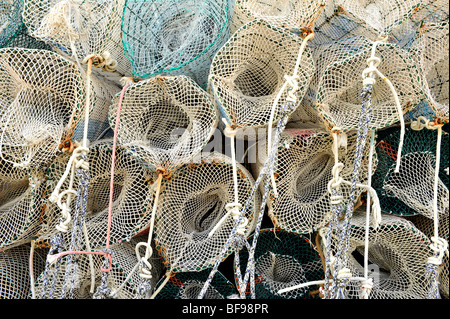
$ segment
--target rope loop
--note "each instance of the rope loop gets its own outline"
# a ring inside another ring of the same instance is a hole
[[[91,54],[86,56],[82,61],[83,64],[88,64],[89,60],[92,59],[92,63],[95,67],[100,68],[106,71],[111,72],[116,70],[118,65],[117,61],[112,58],[110,53],[108,52],[110,51],[106,51],[101,54]]]

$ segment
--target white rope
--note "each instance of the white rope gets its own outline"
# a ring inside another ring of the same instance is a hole
[[[268,127],[267,150],[267,154],[269,154],[272,146],[272,129],[275,113],[278,103],[287,87],[289,84],[290,88],[286,100],[295,104],[298,102],[298,98],[295,94],[298,89],[298,79],[299,81],[298,71],[303,53],[306,47],[308,41],[314,37],[314,33],[310,33],[302,42],[301,44],[292,76],[284,75],[285,82],[278,93],[273,103],[269,120]],[[271,173],[271,178],[273,190],[275,198],[277,198],[278,194],[276,186],[275,177]]]
[[[312,281],[304,283],[290,287],[284,288],[278,291],[279,294],[285,293],[294,290],[306,287],[313,285],[317,285],[324,284],[326,280],[321,280],[317,281]],[[366,279],[362,277],[352,277],[350,272],[349,272],[347,268],[343,268],[340,272],[341,279],[343,279],[347,278],[351,281],[359,281],[363,282],[367,280]],[[329,282],[332,282],[332,279],[329,279]]]
[[[35,240],[31,240],[31,244],[29,262],[29,271],[30,283],[30,287],[31,291],[32,299],[36,299],[35,288],[35,284],[33,268],[33,261],[35,246]]]
[[[93,293],[95,292],[95,271],[94,267],[93,258],[92,254],[88,254],[90,268],[91,274],[91,281],[90,292]],[[83,221],[83,231],[86,244],[87,251],[91,251],[90,242],[88,236],[88,232],[87,230],[86,225]]]
[[[165,286],[169,280],[172,274],[169,270],[167,273],[166,271],[166,277],[162,284],[161,284],[155,292],[151,295],[150,299],[154,299]]]

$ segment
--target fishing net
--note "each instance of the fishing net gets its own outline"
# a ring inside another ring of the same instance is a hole
[[[153,201],[150,182],[157,175],[145,168],[135,157],[119,146],[116,151],[113,202],[111,217],[110,244],[115,244],[128,240],[148,226],[150,217],[146,210],[151,209]],[[90,180],[86,207],[85,226],[91,248],[102,248],[106,245],[110,194],[112,140],[100,140],[90,146],[88,156]],[[44,225],[38,235],[37,244],[49,243],[49,239],[58,232],[57,225],[61,225],[61,209],[60,202],[53,203],[47,200],[45,210],[43,214],[43,221]],[[46,196],[48,197],[55,188],[66,168],[69,153],[54,160],[47,171],[47,189]],[[66,180],[62,185],[61,189],[69,189],[70,180]],[[67,219],[63,223],[71,230],[73,221]],[[71,212],[75,211],[76,201],[72,200],[70,204]],[[70,240],[70,230],[65,236],[66,241]],[[77,185],[80,177],[76,176],[73,183]],[[76,197],[70,194],[66,196]]]
[[[128,87],[125,91],[121,105],[121,112],[117,136],[119,141],[152,169],[162,169],[169,171],[180,164],[188,162],[204,147],[211,137],[217,125],[216,108],[208,95],[194,82],[186,76],[169,76],[163,77],[159,76],[151,79],[141,81]],[[116,129],[116,120],[120,97],[118,93],[114,98],[109,113],[109,120],[112,128]]]
[[[25,25],[24,26],[23,24],[21,29],[17,34],[5,47],[25,48],[32,49],[36,49],[52,51],[52,50],[51,46],[43,41],[41,41],[29,35],[28,31]]]
[[[22,27],[22,19],[21,17],[23,9],[23,4],[21,0],[2,0],[0,4],[0,47],[4,47],[8,45],[13,38],[19,33]]]
[[[233,168],[231,159],[221,154],[212,152],[203,156],[201,162],[182,165],[173,172],[170,180],[162,184],[160,200],[155,220],[155,239],[158,252],[163,257],[165,265],[173,272],[186,272],[199,271],[212,267],[220,252],[224,247],[235,224],[234,218],[229,214],[227,204],[234,202]],[[247,199],[254,183],[253,177],[243,166],[237,163],[238,179],[238,196],[239,202],[243,202]],[[248,220],[248,224],[244,228],[246,236],[253,231],[260,200],[258,192],[250,200],[250,205],[244,215]],[[224,257],[232,253],[234,247],[230,247]]]
[[[331,217],[330,213],[331,209],[330,196],[327,185],[332,178],[332,170],[334,163],[334,156],[332,151],[333,137],[323,128],[311,126],[310,127],[285,129],[281,136],[278,152],[277,166],[274,172],[278,196],[274,196],[271,190],[268,202],[269,216],[275,226],[290,232],[301,233],[310,233],[319,229],[329,222]],[[338,154],[340,162],[344,164],[344,168],[339,174],[345,180],[350,180],[352,174],[357,135],[354,131],[347,135],[347,148],[340,148]],[[267,156],[261,153],[253,167],[254,175],[258,175]],[[368,176],[366,164],[361,172],[360,183],[366,183]],[[346,199],[350,191],[350,185],[342,184],[341,189],[343,195]],[[369,143],[366,143],[364,150],[364,163],[368,161]],[[363,192],[361,187],[357,192],[357,198]]]
[[[203,286],[209,274],[209,270],[207,269],[199,272],[189,272],[177,273],[170,277],[169,281],[161,290],[155,299],[196,299]],[[219,271],[215,276],[205,295],[204,299],[228,299],[233,298],[238,294],[235,288]],[[157,284],[156,289],[163,284],[162,280]]]
[[[0,154],[3,159],[22,167],[32,167],[36,169],[49,163],[61,148],[71,147],[74,132],[78,131],[77,126],[84,111],[86,102],[85,83],[78,68],[71,62],[53,52],[33,49],[11,48],[2,48],[0,52],[0,75],[3,80],[1,85],[2,91],[0,98]],[[93,123],[89,132],[89,137],[93,139],[97,137],[100,125],[105,125],[112,93],[116,90],[114,85],[98,80],[93,76],[90,82],[92,88],[90,98],[90,115]]]
[[[278,293],[281,289],[312,281],[323,280],[324,274],[319,254],[316,248],[309,239],[300,235],[284,231],[275,227],[274,229],[262,229],[256,246],[255,255],[255,280],[256,284],[255,288],[256,298],[261,299],[305,299],[318,298],[318,286],[314,285],[307,287],[294,290],[287,293]],[[246,263],[248,252],[245,248],[239,252],[241,263],[235,267],[240,267],[242,271],[245,271]],[[251,240],[252,236],[247,239]]]
[[[241,27],[217,53],[211,65],[210,82],[210,88],[220,109],[221,116],[225,117],[230,126],[234,128],[253,127],[267,127],[271,117],[271,113],[274,102],[285,82],[284,75],[293,75],[302,39],[284,29],[271,26],[263,20],[256,20]],[[309,83],[314,70],[314,65],[309,49],[305,48],[298,70],[298,89],[296,94],[299,99],[303,96]],[[285,89],[276,105],[273,117],[275,121],[279,119],[281,106],[285,104],[289,91]]]
[[[36,296],[44,299],[49,298],[59,299],[62,294],[67,293],[69,289],[73,289],[71,299],[93,299],[95,288],[100,285],[102,274],[100,268],[103,262],[103,258],[98,255],[93,255],[93,268],[91,271],[91,266],[87,255],[78,255],[76,262],[72,267],[76,267],[76,277],[73,281],[70,286],[65,282],[65,273],[67,269],[67,262],[68,256],[61,257],[60,264],[51,266],[48,273],[42,272],[36,282]],[[111,247],[113,259],[112,268],[109,273],[107,281],[107,285],[109,289],[108,299],[128,299],[139,298],[138,287],[140,280],[139,274],[134,269],[138,262],[135,251],[135,246],[140,238],[134,238],[128,242],[124,242]],[[161,276],[162,268],[160,259],[156,256],[150,259],[150,263],[152,264],[153,284],[157,282]],[[55,279],[50,278],[49,273],[56,274]]]
[[[417,216],[412,216],[404,217],[409,220],[422,232],[429,238],[434,237],[434,224],[433,219],[431,219],[422,215],[415,215]],[[448,255],[444,255],[443,262],[439,270],[440,272],[439,278],[440,286],[440,291],[443,297],[449,299],[449,259]],[[448,241],[449,235],[449,214],[440,216],[439,221],[439,227],[438,231],[439,237],[443,238]]]
[[[372,180],[372,186],[378,193],[382,210],[388,213],[407,216],[421,214],[433,219],[433,205],[437,131],[425,129],[416,132],[410,126],[406,128],[402,154],[402,159],[399,172],[394,172],[395,163],[397,156],[397,148],[399,141],[399,129],[394,127],[384,132],[380,131],[376,147],[378,165]],[[448,214],[449,191],[449,176],[447,172],[449,165],[449,148],[444,146],[448,144],[448,134],[443,132],[442,136],[438,191],[438,214]]]
[[[428,287],[425,277],[425,269],[427,262],[427,258],[431,255],[430,240],[410,222],[402,218],[383,214],[381,222],[377,228],[373,227],[372,222],[369,229],[368,254],[368,263],[370,271],[369,277],[373,279],[373,287],[370,293],[369,299],[423,299],[427,297]],[[348,267],[353,277],[363,277],[364,271],[363,259],[365,244],[365,231],[366,218],[365,213],[359,211],[353,216],[347,256],[348,260]],[[361,291],[361,281],[350,281],[346,289],[348,299],[359,299]],[[338,253],[333,250],[333,254]]]
[[[236,0],[235,2],[232,20],[232,32],[239,28],[245,24],[256,19],[261,19],[266,21],[271,25],[277,27],[282,27],[297,31],[303,27],[306,28],[315,20],[320,13],[325,1],[320,0],[306,1],[280,0],[271,0],[267,1],[263,0]]]
[[[30,274],[30,247],[29,243],[3,251],[0,251],[0,299],[25,299],[29,296],[31,279]],[[45,250],[35,250],[33,254],[33,276],[43,271],[45,264]]]
[[[143,78],[160,74],[186,75],[190,77],[203,87],[207,85],[210,64],[214,55],[217,51],[229,37],[229,0],[127,0],[123,14],[122,23],[123,44],[125,53],[133,65],[133,76]]]
[[[0,159],[0,249],[13,247],[31,241],[31,237],[40,229],[41,217],[41,195],[43,191],[44,183],[42,174],[34,173],[14,167],[13,165]]]
[[[78,62],[94,57],[93,65],[97,67],[96,70],[106,75],[104,71],[115,72],[120,76],[131,75],[131,65],[124,54],[121,37],[121,18],[125,0],[88,1],[78,0],[46,0],[40,1],[24,0],[23,20],[31,35],[48,43],[59,53],[66,57],[74,59]]]

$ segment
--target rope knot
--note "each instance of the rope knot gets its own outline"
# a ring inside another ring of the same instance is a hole
[[[106,71],[111,72],[116,70],[118,65],[117,61],[112,58],[110,52],[106,51],[102,53],[104,54],[92,54],[88,55],[83,59],[82,63],[87,64],[90,59],[92,59],[92,65],[98,68],[104,69]]]
[[[231,214],[231,215],[236,222],[239,220],[241,215],[240,212],[242,205],[239,203],[233,202],[235,203],[230,203],[225,206],[225,208],[227,211],[227,213]],[[246,231],[246,227],[248,223],[248,219],[245,217],[243,217],[242,220],[237,227],[236,234],[236,235],[244,237]]]
[[[374,284],[373,285],[373,280],[372,278],[368,278],[367,280],[362,281],[361,286],[362,291],[361,294],[362,299],[368,299],[370,293],[373,288]]]
[[[338,271],[337,279],[341,281],[346,280],[347,280],[351,279],[352,275],[351,270],[345,267]]]
[[[438,266],[442,264],[442,261],[445,253],[446,253],[448,257],[448,241],[443,238],[437,237],[431,237],[432,244],[431,242],[430,247],[434,252],[436,256],[429,257],[427,261],[428,264],[432,264]]]

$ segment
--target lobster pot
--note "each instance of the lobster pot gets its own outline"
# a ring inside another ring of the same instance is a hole
[[[372,29],[374,34],[381,36],[389,35],[392,31],[400,25],[412,15],[417,12],[423,1],[421,0],[341,0],[337,0],[336,3],[356,21],[361,24],[364,24],[368,29]]]
[[[202,87],[206,87],[211,62],[214,55],[229,37],[229,21],[230,17],[229,0],[127,0],[123,14],[122,29],[124,50],[133,67],[133,75],[138,78],[144,78],[159,74],[186,75],[192,78]]]
[[[271,25],[277,27],[283,27],[295,31],[301,30],[302,27],[307,28],[311,25],[321,12],[322,4],[323,1],[317,0],[310,1],[280,0],[271,0],[267,1],[261,0],[236,0],[235,2],[232,20],[232,33],[245,24],[256,19],[261,19],[266,21]]]
[[[23,23],[22,26],[20,30],[16,35],[5,47],[18,48],[36,49],[52,51],[52,49],[50,45],[43,41],[37,39],[29,35],[28,31],[25,25]]]
[[[371,55],[373,43],[363,36],[346,38],[342,40],[321,45],[316,48],[315,53],[316,71],[310,88],[315,96],[314,105],[328,128],[338,127],[342,132],[359,128],[359,116],[362,103],[361,93],[363,86],[362,73],[367,67],[367,60]],[[369,123],[369,129],[379,129],[396,123],[403,114],[417,105],[424,98],[423,89],[423,81],[420,75],[420,69],[408,53],[397,46],[389,43],[381,43],[376,46],[375,55],[382,60],[377,69],[391,81],[398,95],[400,105],[402,109],[402,115],[398,112],[393,93],[386,82],[377,75],[371,96],[371,119]]]
[[[426,299],[429,286],[426,277],[427,258],[432,255],[429,239],[410,222],[400,217],[382,214],[382,221],[378,228],[369,227],[368,262],[369,277],[373,279],[373,286],[368,299]],[[364,277],[363,259],[365,243],[365,229],[366,219],[365,210],[354,214],[351,224],[348,253],[348,265],[353,277]],[[350,281],[350,284],[346,287],[347,297],[351,299],[360,299],[361,281]],[[332,238],[337,239],[334,232]]]
[[[415,216],[411,216],[405,217],[410,221],[422,232],[429,238],[434,237],[434,220],[422,215],[417,215]],[[439,275],[438,280],[440,284],[440,292],[443,297],[449,299],[449,258],[445,253],[443,257],[442,267],[439,267]],[[440,238],[443,238],[448,241],[449,237],[449,214],[442,216],[440,216],[439,221],[438,233]]]
[[[177,165],[188,162],[202,150],[215,131],[218,121],[216,108],[208,95],[194,82],[186,76],[167,76],[165,77],[157,77],[141,81],[128,87],[125,91],[121,107],[121,111],[117,137],[121,144],[125,146],[148,166],[152,169],[163,169],[170,170]],[[110,128],[115,129],[120,97],[118,93],[114,98],[109,113]]]
[[[69,58],[74,58],[80,62],[91,55],[101,55],[105,57],[109,54],[110,59],[117,62],[115,73],[121,76],[131,76],[131,64],[124,55],[121,37],[121,19],[125,0],[93,0],[89,1],[73,0],[44,0],[40,1],[24,0],[23,20],[31,35],[48,43],[61,54]],[[101,66],[97,62],[93,62],[93,66]],[[98,68],[103,74],[102,69]]]
[[[55,156],[59,149],[66,147],[65,142],[72,142],[73,135],[86,108],[86,100],[85,81],[75,64],[53,52],[34,49],[10,48],[2,48],[0,52],[0,75],[2,79],[0,99],[0,154],[3,159],[18,166],[38,168],[46,166]],[[98,122],[106,122],[113,86],[96,80],[94,75],[91,79],[91,91],[89,111],[93,114],[92,119]],[[93,131],[90,136],[96,136]]]
[[[154,299],[197,299],[209,275],[210,271],[211,270],[207,269],[199,272],[189,272],[177,273],[173,275]],[[219,271],[217,271],[208,287],[203,299],[230,299],[237,296],[237,292],[233,284],[228,281]],[[155,288],[157,289],[161,285],[165,278],[162,278]]]
[[[260,232],[254,255],[255,261],[255,295],[256,299],[307,299],[318,298],[319,288],[317,285],[313,285],[283,293],[278,293],[279,290],[312,281],[324,280],[324,273],[319,253],[316,248],[309,239],[298,234],[287,232],[278,228],[272,228],[270,229],[262,229]],[[248,253],[247,249],[243,249],[239,251],[241,273],[244,273],[247,265]],[[254,234],[247,239],[251,244]],[[247,287],[247,296],[250,296],[249,292]]]
[[[30,242],[32,237],[40,228],[41,217],[42,193],[44,189],[42,174],[34,173],[14,167],[13,165],[0,159],[0,249],[8,248]]]
[[[136,158],[127,152],[125,148],[118,145],[116,150],[113,200],[111,217],[110,244],[113,245],[130,239],[148,226],[150,222],[150,215],[147,211],[149,205],[153,204],[151,180],[156,178],[156,174],[143,167]],[[102,140],[91,145],[88,156],[90,181],[84,219],[90,247],[101,249],[105,247],[107,235],[110,192],[112,151],[113,143],[109,140]],[[45,226],[38,235],[38,244],[43,244],[59,231],[55,227],[60,223],[61,211],[58,205],[47,200],[46,207],[43,217]],[[49,196],[60,179],[66,168],[68,156],[57,158],[50,166],[47,172],[47,196]],[[76,209],[76,196],[72,196],[70,215],[74,216]],[[69,178],[62,184],[61,191],[69,188]],[[71,230],[64,234],[66,242],[70,242]],[[75,176],[73,185],[78,185],[79,176]],[[68,225],[69,231],[73,226],[73,216],[71,221]],[[80,208],[79,215],[83,213]]]
[[[101,267],[104,261],[104,257],[100,255],[92,255],[94,273],[91,272],[90,264],[88,255],[76,255],[76,260],[72,267],[76,267],[74,284],[66,283],[66,272],[68,268],[67,262],[68,256],[60,257],[60,264],[57,269],[55,264],[51,265],[48,273],[42,272],[36,282],[36,295],[39,299],[44,296],[46,298],[59,299],[64,294],[65,298],[69,298],[69,289],[72,289],[71,299],[92,299],[97,288],[101,283],[102,272]],[[112,255],[112,267],[108,274],[106,285],[111,290],[105,299],[132,299],[135,297],[139,298],[137,291],[139,285],[141,281],[138,271],[132,271],[138,261],[135,250],[135,246],[138,242],[138,238],[134,238],[129,242],[124,242],[111,247]],[[161,276],[162,267],[160,259],[155,256],[148,259],[152,267],[152,279],[150,280],[153,287]],[[53,295],[49,295],[51,290],[53,290]],[[56,280],[52,277],[56,275]]]
[[[390,214],[407,216],[420,214],[433,219],[434,212],[433,208],[435,165],[437,131],[425,129],[418,131],[414,131],[410,127],[406,128],[402,154],[402,159],[398,174],[394,172],[400,133],[398,128],[395,127],[379,136],[375,149],[378,157],[378,165],[372,179],[372,185],[379,197],[382,210]],[[438,215],[448,215],[449,209],[449,177],[446,170],[449,166],[449,150],[447,146],[449,142],[449,134],[443,131],[441,143],[441,155],[438,186]]]
[[[226,205],[234,202],[233,168],[231,159],[219,153],[209,153],[202,158],[201,162],[182,165],[172,172],[171,179],[163,182],[155,220],[154,230],[156,247],[166,266],[173,272],[185,272],[200,271],[212,267],[225,246],[235,225],[235,221],[230,213],[213,233],[214,228],[223,217],[227,214]],[[251,193],[254,181],[249,172],[237,162],[238,202],[247,207],[241,214],[248,219],[248,224],[243,228],[247,236],[254,228],[260,204],[259,192]],[[229,245],[229,249],[225,252],[224,259],[235,249]]]
[[[22,27],[22,19],[21,17],[23,9],[23,5],[21,0],[2,0],[0,7],[0,48],[4,47],[8,45],[20,31]]]
[[[323,128],[310,126],[309,128],[295,128],[285,129],[281,136],[277,156],[277,163],[274,173],[278,195],[276,199],[271,189],[268,199],[269,216],[275,226],[287,231],[303,234],[310,233],[319,229],[328,223],[331,218],[330,212],[332,209],[330,195],[327,188],[329,181],[333,178],[332,171],[334,164],[334,156],[332,151],[333,143],[333,137]],[[345,165],[339,175],[346,181],[351,181],[352,175],[357,136],[356,131],[348,133],[346,149],[341,147],[338,152],[339,161]],[[252,167],[254,176],[258,176],[263,167],[268,155],[264,152],[258,156],[257,162]],[[366,183],[368,176],[367,165],[363,165],[360,174],[360,183]],[[348,198],[350,191],[350,185],[342,183],[340,189],[344,198]],[[369,143],[365,144],[363,162],[368,163]],[[355,199],[359,197],[363,190],[357,187]],[[267,149],[265,140],[260,140],[264,145],[258,149]],[[374,157],[374,168],[376,165],[376,158]]]
[[[425,89],[427,93],[428,99],[422,104],[412,111],[406,119],[415,120],[421,115],[433,120],[437,117],[446,122],[449,120],[449,27],[448,22],[440,24],[427,24],[417,29],[418,35],[410,49],[411,55],[417,59],[423,73]]]
[[[27,299],[30,293],[30,252],[30,244],[25,244],[4,251],[0,251],[0,299]],[[45,257],[46,255],[44,250],[35,250],[33,254],[33,276],[42,272],[45,266]]]
[[[285,82],[284,76],[293,74],[299,51],[302,42],[301,38],[291,33],[285,29],[271,26],[263,20],[255,20],[241,27],[217,53],[211,66],[210,87],[219,108],[222,117],[224,117],[231,127],[238,129],[247,128],[267,127],[275,99]],[[314,71],[314,65],[309,48],[305,48],[301,60],[298,71],[299,81],[298,79],[299,88],[296,93],[299,101],[301,100],[309,84]],[[278,120],[281,106],[285,105],[288,91],[285,89],[275,108],[274,123]]]

